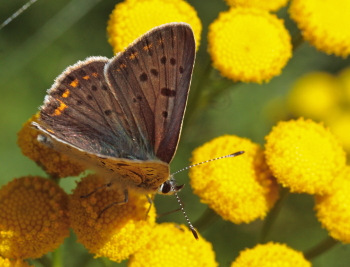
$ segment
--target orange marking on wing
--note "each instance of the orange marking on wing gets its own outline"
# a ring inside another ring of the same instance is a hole
[[[143,50],[148,51],[152,48],[152,43],[143,47]]]
[[[54,114],[53,115],[57,116],[61,114],[63,110],[65,110],[68,106],[64,103],[62,101],[58,100],[60,102],[60,106],[54,110]]]
[[[70,93],[71,92],[67,89],[62,95],[63,98],[65,98],[69,97]]]
[[[131,53],[129,57],[129,59],[134,60],[136,58],[137,58],[138,53],[136,51],[135,53]]]
[[[92,76],[96,78],[97,76],[98,78],[98,74],[99,73],[96,72],[92,73]]]
[[[91,76],[87,75],[83,77],[81,77],[85,80],[89,80],[91,78],[89,77]]]
[[[70,84],[71,86],[75,88],[76,87],[80,84],[79,83],[78,79],[73,80]]]

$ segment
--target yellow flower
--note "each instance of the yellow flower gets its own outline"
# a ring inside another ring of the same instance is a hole
[[[344,169],[335,180],[334,184],[335,190],[329,194],[322,196],[316,196],[316,204],[315,208],[317,212],[317,216],[323,227],[327,229],[332,237],[345,243],[350,243],[350,194],[349,196],[350,188],[350,166],[346,166]]]
[[[151,231],[150,242],[145,247],[134,254],[129,260],[128,267],[149,267],[147,266],[158,267],[164,266],[171,267],[175,266],[178,267],[198,266],[205,267],[214,267],[218,265],[215,259],[215,255],[211,244],[200,236],[198,240],[194,238],[190,230],[184,225],[176,225],[172,223],[163,223],[158,225]]]
[[[291,16],[296,22],[302,33],[303,37],[318,49],[327,53],[328,54],[334,54],[338,56],[347,57],[350,53],[350,33],[349,29],[350,25],[349,19],[350,15],[350,1],[346,0],[337,0],[339,1],[325,0],[321,1],[317,0],[293,0],[289,10]]]
[[[266,244],[259,244],[252,249],[248,249],[241,251],[239,256],[231,265],[231,267],[270,267],[274,266],[293,267],[311,267],[311,263],[305,259],[302,253],[297,251],[290,248],[284,244],[270,242]]]
[[[337,80],[341,87],[344,94],[345,102],[346,100],[347,105],[350,105],[350,68],[348,67],[346,68],[344,68],[339,74],[337,78]]]
[[[350,113],[348,112],[340,112],[335,115],[334,117],[333,115],[331,119],[328,119],[327,124],[330,128],[334,135],[338,137],[345,151],[350,152],[350,134],[349,136],[350,130]]]
[[[335,77],[329,73],[323,72],[314,72],[306,75],[298,80],[293,86],[288,100],[289,108],[294,115],[298,116],[304,116],[308,118],[324,121],[326,117],[330,114],[337,104],[340,96],[340,91],[335,81]]]
[[[235,223],[248,223],[258,218],[264,218],[269,210],[274,204],[278,197],[278,187],[269,170],[265,162],[263,152],[259,145],[253,143],[249,140],[244,138],[240,138],[236,136],[224,135],[213,140],[194,150],[192,154],[192,164],[204,161],[210,159],[230,154],[239,150],[245,151],[244,154],[234,158],[227,158],[214,161],[191,168],[189,173],[191,184],[195,194],[199,196],[202,202],[207,204],[212,209],[222,217]]]
[[[114,184],[109,188],[101,188],[87,197],[81,198],[97,189],[98,187],[106,184],[105,180],[95,175],[90,175],[82,179],[71,196],[69,208],[71,216],[71,226],[78,237],[78,241],[84,245],[90,252],[95,254],[95,257],[107,257],[112,260],[118,262],[128,258],[132,254],[146,245],[149,240],[151,231],[155,221],[155,210],[153,206],[147,216],[147,211],[150,205],[146,197],[129,191],[129,197],[128,202],[112,206],[103,211],[110,204],[116,202],[122,202],[125,197],[124,193]]]
[[[318,124],[310,120],[301,119],[282,122],[275,126],[268,136],[266,136],[266,160],[278,182],[285,187],[290,187],[291,192],[315,194],[323,194],[332,191],[332,181],[344,167],[346,159],[344,151],[335,136],[330,133],[329,129],[324,128],[323,124]]]
[[[109,36],[108,41],[112,46],[115,53],[123,51],[130,43],[148,31],[157,26],[171,22],[185,22],[191,25],[195,36],[197,49],[199,45],[202,26],[195,9],[186,2],[182,0],[125,0],[124,2],[117,4],[109,18],[107,30]]]
[[[291,55],[291,47],[290,36],[283,24],[283,20],[278,19],[275,15],[270,14],[266,11],[250,8],[231,8],[229,11],[220,13],[219,17],[210,25],[208,34],[209,50],[213,63],[214,67],[218,69],[222,75],[235,81],[252,82],[260,83],[269,81],[271,78],[280,74],[282,69],[286,64]]]
[[[281,8],[285,6],[287,4],[288,0],[267,0],[263,1],[259,0],[225,0],[227,4],[233,7],[239,6],[240,7],[250,7],[271,11],[276,11]]]
[[[14,180],[1,188],[0,193],[0,254],[4,257],[16,259],[37,258],[57,248],[69,234],[69,219],[67,213],[68,198],[66,194],[57,184],[50,180],[39,177],[24,177]]]
[[[18,133],[18,145],[21,149],[23,154],[28,157],[34,161],[47,173],[52,177],[56,178],[60,178],[70,176],[76,176],[80,174],[85,169],[80,165],[70,161],[67,156],[63,155],[52,149],[40,143],[37,139],[37,136],[41,133],[31,126],[32,121],[37,122],[39,118],[39,114],[36,114],[25,123],[22,128]]]
[[[5,259],[1,257],[0,258],[0,266],[3,267],[35,267],[31,265],[30,265],[26,262],[20,259],[14,260]]]

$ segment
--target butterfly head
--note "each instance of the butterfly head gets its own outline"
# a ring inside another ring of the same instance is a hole
[[[169,179],[164,182],[164,183],[160,185],[157,191],[158,194],[168,195],[172,195],[175,193],[179,192],[184,186],[184,184],[182,185],[176,185],[176,182],[172,175],[171,175]]]

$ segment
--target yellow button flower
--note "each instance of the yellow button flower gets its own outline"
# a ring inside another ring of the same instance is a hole
[[[5,258],[0,257],[0,266],[3,267],[34,267],[33,265],[29,265],[27,262],[23,262],[25,261],[19,259],[17,260],[3,259]]]
[[[191,266],[212,267],[219,266],[215,260],[215,255],[211,244],[200,236],[198,240],[194,238],[190,230],[184,225],[176,225],[172,223],[163,223],[158,225],[151,231],[150,241],[147,245],[132,256],[129,260],[128,267],[161,267],[165,266],[170,267],[186,267]]]
[[[329,132],[322,124],[318,124],[310,120],[301,119],[282,122],[275,126],[268,136],[266,136],[266,160],[278,182],[285,187],[289,187],[292,192],[315,194],[324,194],[332,191],[332,182],[339,172],[344,168],[346,160],[345,153],[336,137]]]
[[[115,183],[110,188],[97,188],[106,184],[105,180],[95,175],[88,175],[79,183],[71,196],[69,209],[71,216],[71,225],[78,238],[78,242],[82,243],[90,252],[95,254],[95,257],[107,257],[112,260],[118,262],[128,258],[132,254],[144,247],[149,240],[151,231],[155,221],[155,210],[153,206],[147,216],[147,211],[150,205],[146,197],[129,191],[129,198],[127,203],[112,206],[103,211],[110,204],[116,202],[122,202],[125,197],[124,192],[121,192]],[[83,198],[82,197],[96,190],[90,196]]]
[[[276,11],[283,7],[287,4],[288,0],[263,0],[265,1],[257,0],[225,0],[227,4],[233,7],[239,6],[240,7],[250,7],[271,11]]]
[[[340,96],[340,91],[335,81],[336,80],[334,76],[325,72],[314,72],[306,75],[298,80],[293,86],[290,93],[288,101],[289,109],[292,113],[298,117],[300,116],[304,116],[308,118],[324,121],[325,118],[330,115],[337,104]]]
[[[109,36],[108,41],[112,46],[115,53],[123,51],[131,42],[153,28],[160,25],[171,22],[185,22],[191,25],[195,36],[197,49],[199,45],[202,26],[195,9],[186,2],[182,0],[126,0],[121,3],[117,4],[111,15],[108,24],[107,31]]]
[[[231,265],[231,267],[271,267],[276,266],[283,267],[311,267],[311,263],[305,259],[302,253],[297,251],[290,248],[284,244],[270,242],[266,244],[259,244],[252,249],[248,249],[241,251],[239,256]]]
[[[189,173],[191,185],[194,191],[200,198],[201,202],[205,203],[225,220],[229,220],[235,223],[248,223],[258,218],[264,218],[269,210],[274,204],[278,197],[278,188],[265,162],[263,152],[259,145],[253,143],[249,140],[244,138],[240,138],[236,136],[224,135],[213,140],[194,150],[192,154],[192,164],[221,156],[227,155],[240,150],[246,151],[244,154],[233,158],[227,158],[214,161],[191,168]]]
[[[267,82],[273,77],[279,75],[291,56],[291,47],[290,36],[283,24],[283,20],[278,19],[275,15],[270,14],[266,11],[250,8],[231,8],[229,11],[220,13],[219,18],[214,21],[210,26],[208,35],[209,51],[213,62],[213,66],[219,70],[222,75],[235,81],[263,83],[263,81]]]
[[[57,248],[69,234],[69,220],[67,213],[68,198],[66,194],[57,184],[50,180],[39,177],[23,177],[12,181],[0,189],[0,254],[4,257],[16,259],[37,258]]]
[[[24,125],[18,133],[18,139],[17,144],[21,149],[23,154],[28,157],[34,161],[47,173],[52,177],[56,178],[60,178],[70,176],[76,176],[80,174],[85,169],[80,165],[70,161],[66,155],[63,155],[52,149],[40,143],[37,139],[37,136],[41,133],[31,126],[32,121],[37,122],[39,117],[39,113],[31,117]]]
[[[335,115],[337,116],[332,116],[332,118],[328,120],[327,124],[330,128],[334,135],[338,137],[345,151],[348,153],[350,152],[350,122],[350,113],[348,112],[340,112]]]
[[[346,166],[344,169],[336,179],[335,182],[335,189],[329,194],[322,196],[316,196],[316,204],[315,208],[317,212],[317,216],[319,220],[322,224],[329,232],[330,236],[345,243],[350,243],[350,194],[349,196],[350,188],[350,166]]]
[[[336,1],[328,0],[318,1],[320,0],[293,0],[289,10],[291,16],[296,22],[302,33],[303,37],[318,49],[327,53],[328,54],[334,54],[338,56],[347,57],[350,53],[350,23],[349,19],[350,15],[350,1],[346,0],[340,0]]]

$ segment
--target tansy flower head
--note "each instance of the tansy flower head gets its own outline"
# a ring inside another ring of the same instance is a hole
[[[65,192],[54,182],[44,178],[36,177],[23,177],[14,180],[1,188],[0,193],[0,254],[4,257],[16,259],[37,258],[57,248],[69,234],[69,220],[67,214],[67,210],[68,198]]]
[[[191,25],[195,36],[197,48],[198,48],[202,26],[195,9],[186,2],[182,0],[125,0],[124,2],[117,4],[111,15],[108,24],[107,30],[109,37],[108,41],[112,46],[115,53],[122,51],[133,41],[140,36],[155,27],[170,22],[185,22]]]
[[[194,239],[192,234],[188,228],[184,225],[176,225],[172,223],[164,223],[156,225],[151,232],[150,240],[145,247],[134,254],[129,260],[128,267],[145,267],[152,266],[157,267],[159,266],[176,267],[200,266],[205,267],[214,267],[218,265],[215,259],[215,255],[212,248],[212,245],[200,236],[198,240]]]
[[[22,128],[18,133],[18,145],[21,149],[23,154],[31,159],[37,163],[47,173],[51,176],[56,178],[60,178],[70,176],[76,176],[80,174],[85,169],[80,165],[70,161],[67,156],[63,155],[56,151],[40,143],[37,138],[40,133],[38,130],[34,129],[31,125],[32,121],[37,122],[40,114],[36,114],[25,123]]]
[[[245,266],[254,267],[270,267],[274,266],[293,267],[297,266],[300,267],[311,267],[311,263],[305,259],[302,253],[294,250],[283,244],[268,242],[270,243],[264,244],[259,244],[252,249],[248,249],[241,251],[238,257],[231,265],[231,267],[247,267]]]
[[[3,267],[33,267],[35,266],[31,266],[26,262],[20,259],[15,260],[5,259],[1,257],[0,258],[0,266]]]
[[[145,196],[134,193],[129,191],[127,203],[122,203],[125,199],[125,195],[123,191],[118,188],[101,188],[87,197],[81,198],[107,183],[104,179],[95,175],[89,175],[80,182],[71,196],[69,208],[71,215],[71,226],[77,235],[78,239],[90,252],[95,254],[95,257],[107,257],[112,260],[119,262],[127,258],[132,254],[143,247],[149,240],[151,230],[155,222],[155,210],[153,207],[147,215],[147,212],[150,204]],[[104,211],[103,210],[111,204],[117,202],[121,204],[114,205]]]
[[[270,133],[266,138],[266,160],[278,182],[285,187],[289,187],[292,192],[315,194],[329,193],[332,189],[331,185],[333,180],[344,167],[346,159],[345,154],[338,140],[322,124],[318,124],[310,120],[301,119],[284,122],[280,122]]]
[[[349,196],[350,188],[350,167],[347,165],[335,180],[334,185],[335,189],[329,194],[322,196],[316,196],[316,204],[315,208],[317,212],[317,216],[319,220],[322,224],[329,232],[330,236],[345,243],[350,243],[350,194]]]
[[[206,203],[212,209],[222,217],[235,223],[248,223],[258,218],[264,218],[266,214],[278,198],[278,187],[271,175],[264,160],[263,152],[259,145],[252,143],[249,139],[240,138],[236,136],[224,135],[213,140],[194,150],[192,154],[192,164],[221,156],[227,155],[239,150],[246,151],[243,155],[233,158],[227,158],[200,165],[190,169],[190,173],[191,185],[195,193],[201,198],[201,202]]]
[[[257,0],[225,0],[227,4],[233,7],[238,7],[236,6],[243,7],[249,7],[266,10],[271,11],[276,11],[286,5],[288,0],[263,0],[265,1]]]
[[[283,24],[283,20],[279,20],[275,15],[270,14],[266,11],[250,8],[231,8],[229,11],[220,13],[219,18],[210,25],[208,34],[209,50],[214,66],[219,70],[222,75],[235,81],[252,82],[260,83],[269,81],[271,78],[280,74],[282,69],[286,64],[291,55],[291,46],[289,34]]]
[[[325,118],[330,114],[337,104],[340,92],[335,82],[335,77],[332,75],[325,72],[314,72],[306,75],[297,81],[292,88],[288,101],[290,111],[297,116],[304,116],[308,118],[324,121]]]
[[[347,57],[350,53],[350,33],[349,29],[350,25],[349,21],[350,13],[350,1],[346,0],[340,0],[336,1],[328,0],[321,1],[315,0],[293,0],[289,10],[291,16],[296,22],[302,33],[303,37],[318,49],[329,54],[334,54],[338,56]]]

